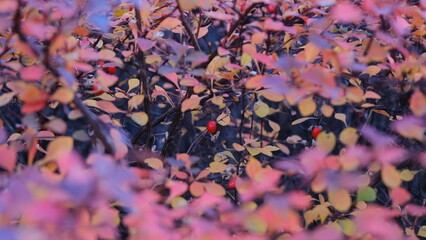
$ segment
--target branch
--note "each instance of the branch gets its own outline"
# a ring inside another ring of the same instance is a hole
[[[188,34],[193,45],[196,51],[201,51],[201,49],[198,42],[196,37],[195,36],[188,23],[184,17],[184,12],[181,7],[179,3],[179,0],[177,0],[176,3],[177,3],[177,7],[180,13],[180,19],[185,29]]]
[[[147,140],[146,145],[148,149],[151,149],[153,144],[152,128],[151,124],[150,95],[148,77],[146,73],[147,66],[146,65],[145,56],[143,52],[140,48],[138,48],[139,50],[137,56],[139,63],[139,77],[142,82],[143,91],[144,95],[144,99],[143,103],[144,105],[144,109],[148,117],[148,121],[146,127],[147,136]],[[140,7],[139,2],[140,1],[136,0],[134,2],[135,8],[136,18],[138,29],[139,32],[142,33],[142,21],[140,13]]]

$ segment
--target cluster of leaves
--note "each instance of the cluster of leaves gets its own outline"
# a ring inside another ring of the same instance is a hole
[[[85,0],[71,1],[1,0],[0,5],[0,180],[0,236],[16,239],[325,239],[415,239],[426,236],[425,200],[426,134],[426,51],[424,46],[426,1],[374,0],[354,1],[344,0],[164,0],[106,1]]]

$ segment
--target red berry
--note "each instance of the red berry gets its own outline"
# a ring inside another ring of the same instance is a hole
[[[245,12],[246,6],[246,4],[244,3],[242,3],[240,9],[241,12]]]
[[[235,189],[236,187],[236,182],[237,178],[233,178],[228,182],[227,187],[228,185],[228,189]]]
[[[267,5],[267,11],[270,13],[275,13],[276,11],[276,4],[271,3]]]
[[[115,67],[108,67],[108,73],[111,74],[115,74],[117,70],[117,67],[113,66]]]
[[[209,121],[206,126],[208,132],[212,134],[214,134],[216,132],[217,128],[216,122],[214,121]]]
[[[317,136],[321,133],[322,129],[321,127],[315,127],[312,129],[312,133],[311,133],[313,138],[317,138]]]

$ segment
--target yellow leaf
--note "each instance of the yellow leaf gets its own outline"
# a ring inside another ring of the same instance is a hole
[[[331,105],[323,104],[321,108],[321,111],[323,115],[327,117],[331,117],[334,111],[333,107],[329,106]]]
[[[336,113],[335,116],[335,118],[341,121],[345,124],[345,126],[347,125],[346,120],[346,115],[342,113]]]
[[[230,123],[230,119],[231,121],[230,115],[224,112],[223,112],[217,117],[216,121],[218,121],[216,122],[223,126],[226,126]]]
[[[331,152],[334,148],[336,144],[336,136],[331,132],[327,133],[326,131],[322,131],[317,137],[316,141],[318,142],[316,143],[318,147],[326,151],[327,152]]]
[[[181,7],[183,11],[189,11],[195,8],[196,6],[197,8],[198,1],[196,0],[178,0],[179,4]]]
[[[140,80],[136,78],[133,78],[128,80],[128,84],[129,88],[127,92],[128,92],[134,88],[140,85]]]
[[[364,93],[362,89],[357,87],[348,87],[346,90],[346,97],[350,102],[359,103],[363,101],[364,99]]]
[[[363,74],[375,75],[381,71],[381,68],[376,65],[371,65],[367,67],[362,73]]]
[[[184,112],[188,110],[192,110],[198,107],[200,103],[200,98],[198,96],[194,96],[194,95],[190,97],[192,98],[186,99],[185,99],[182,103],[181,111]]]
[[[241,66],[247,66],[250,62],[251,64],[252,58],[252,57],[246,53],[243,53],[241,57]]]
[[[227,165],[221,162],[218,162],[214,161],[209,164],[209,168],[208,168],[211,173],[220,173],[224,172],[227,167]]]
[[[216,56],[208,65],[206,71],[206,75],[213,75],[217,73],[220,68],[226,65],[229,61],[230,60],[226,57],[222,57]]]
[[[381,171],[381,177],[383,182],[386,186],[390,188],[394,188],[400,186],[401,182],[402,182],[398,170],[392,165],[384,165]]]
[[[57,159],[58,157],[63,156],[68,154],[72,151],[73,147],[73,138],[68,136],[63,136],[55,138],[53,141],[52,140],[49,144],[47,148],[47,154],[44,160],[44,161],[48,161]]]
[[[349,219],[340,219],[342,220],[337,220],[338,225],[339,223],[340,228],[345,235],[349,236],[353,236],[356,232],[356,227],[353,221]]]
[[[245,149],[243,146],[237,143],[233,143],[233,145],[232,143],[233,147],[235,150],[241,152],[239,151],[244,151]]]
[[[404,170],[400,172],[400,178],[404,181],[409,181],[413,180],[414,176],[419,172],[420,172],[419,170],[415,171],[411,171],[408,169],[404,169]]]
[[[265,103],[261,101],[259,101],[254,104],[254,108],[255,114],[261,118],[262,118],[266,117],[269,113],[269,106]]]
[[[298,103],[298,108],[302,116],[307,116],[311,115],[315,112],[317,108],[317,104],[316,103],[311,96],[308,97],[303,99]]]
[[[351,127],[347,127],[341,132],[339,136],[339,140],[344,144],[350,146],[354,145],[357,143],[359,136],[357,132],[357,129]]]
[[[53,95],[52,94],[51,99],[59,102],[63,104],[67,104],[71,102],[74,98],[74,94],[72,90],[68,88],[62,87],[58,89],[57,89]]]
[[[303,117],[305,118],[300,118],[292,122],[292,125],[296,125],[304,122],[310,119],[318,119],[314,117]]]
[[[163,163],[160,159],[156,158],[146,158],[144,161],[148,166],[154,169],[159,170],[163,169]]]
[[[172,208],[175,208],[173,209],[184,207],[188,205],[187,199],[186,201],[183,197],[176,197],[172,199],[171,204]]]
[[[129,111],[132,111],[133,109],[137,109],[140,104],[142,104],[142,103],[144,99],[144,95],[137,95],[133,96],[128,102],[128,105]]]
[[[251,156],[255,156],[259,154],[260,154],[260,152],[258,148],[246,147],[247,150]]]
[[[139,125],[142,126],[146,125],[148,121],[148,115],[144,112],[134,112],[130,114],[130,118]]]
[[[418,236],[423,237],[425,237],[426,239],[426,225],[424,225],[420,227],[418,231]]]
[[[336,210],[342,212],[349,210],[351,206],[352,201],[349,192],[345,189],[342,188],[338,189],[332,189],[328,190],[328,199],[329,201]]]
[[[267,225],[266,221],[261,218],[260,216],[256,215],[252,215],[250,216],[244,220],[244,225],[249,232],[261,235],[265,234],[267,230]]]
[[[280,125],[270,120],[268,120],[268,122],[270,126],[274,132],[279,132],[281,128]]]

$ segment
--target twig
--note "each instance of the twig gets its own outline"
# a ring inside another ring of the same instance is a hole
[[[195,49],[195,50],[200,51],[201,49],[197,40],[197,39],[194,34],[185,18],[184,13],[184,12],[181,7],[178,0],[177,2],[176,0],[177,7],[180,13],[180,19],[185,29],[188,34],[193,45]]]
[[[150,96],[148,78],[146,72],[147,67],[146,65],[145,56],[142,50],[140,48],[137,55],[137,56],[139,63],[139,77],[142,82],[143,91],[145,98],[144,96],[143,106],[144,104],[144,109],[149,119],[146,126],[147,138],[147,142],[146,144],[148,149],[151,149],[153,142],[152,130],[151,121],[150,100]],[[141,20],[139,1],[135,0],[135,9],[137,25],[139,32],[142,33],[142,18]]]
[[[207,130],[206,130],[202,132],[193,142],[188,149],[186,153],[190,155],[193,150],[194,149],[196,145],[198,145],[202,138],[204,137],[207,132]]]

